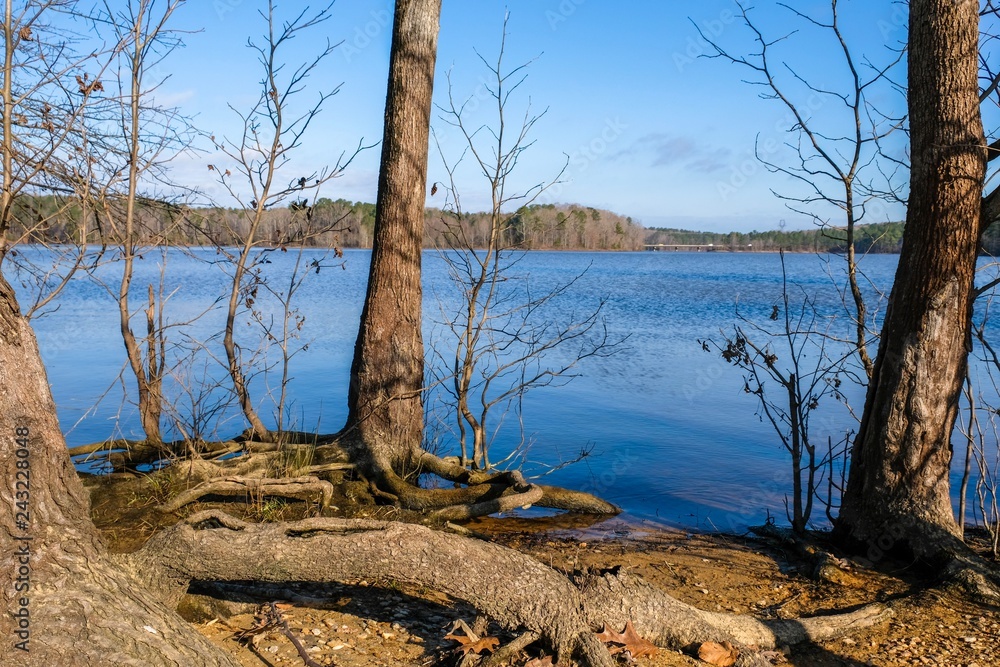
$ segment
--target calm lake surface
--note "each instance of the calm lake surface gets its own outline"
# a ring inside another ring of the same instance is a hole
[[[529,277],[534,294],[579,277],[566,294],[542,311],[545,321],[560,321],[592,311],[602,300],[609,334],[627,339],[614,356],[585,360],[569,385],[530,391],[523,404],[524,430],[531,443],[525,466],[533,474],[589,449],[588,458],[547,475],[544,482],[590,490],[623,507],[630,517],[704,529],[738,530],[771,514],[784,519],[783,497],[790,488],[790,463],[771,426],[756,415],[757,399],[745,393],[742,372],[727,365],[716,352],[703,351],[700,339],[724,340],[719,330],[731,332],[737,312],[762,326],[774,327],[769,317],[782,298],[781,263],[777,254],[532,252],[520,260],[513,273]],[[71,447],[117,435],[140,436],[137,416],[119,378],[131,394],[113,300],[106,289],[81,276],[60,297],[58,310],[34,321],[63,427]],[[341,266],[310,272],[295,300],[305,320],[298,343],[309,345],[292,359],[289,418],[295,428],[333,432],[344,425],[350,362],[367,279],[369,251],[347,250]],[[222,367],[205,352],[222,357],[221,341],[211,339],[225,321],[219,299],[226,291],[226,275],[213,250],[171,251],[166,261],[165,290],[170,295],[168,320],[178,324],[200,316],[193,324],[170,330],[175,377],[170,390],[178,399],[177,417],[190,423],[199,380],[222,377]],[[813,327],[846,333],[848,323],[832,280],[843,282],[843,258],[800,254],[785,256],[793,308],[800,308],[804,295],[814,299],[819,318]],[[429,251],[424,255],[426,341],[441,339],[440,316],[458,303],[441,256]],[[827,398],[813,418],[815,441],[838,440],[856,424],[838,402]],[[158,284],[163,257],[153,252],[139,262],[134,286],[136,307],[144,303],[147,283]],[[231,406],[221,405],[216,415],[204,415],[207,435],[232,436],[245,426]],[[882,255],[864,258],[863,268],[874,285],[889,290],[898,257]],[[284,286],[291,274],[296,253],[271,252],[261,270],[272,284]],[[490,452],[496,461],[520,440],[516,417],[506,419]],[[253,387],[266,415],[273,411],[266,394],[279,380],[257,376]],[[846,384],[845,395],[860,413],[863,391]],[[243,323],[245,349],[253,350],[257,326]],[[111,263],[97,273],[112,284],[121,268]],[[201,353],[189,359],[190,340],[205,344]],[[322,260],[320,251],[306,251],[302,261]],[[821,524],[824,518],[818,508],[813,517]],[[202,399],[201,412],[214,403]],[[277,313],[273,302],[264,313]]]

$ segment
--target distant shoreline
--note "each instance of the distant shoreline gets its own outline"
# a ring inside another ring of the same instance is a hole
[[[667,244],[661,247],[636,249],[602,249],[545,247],[541,248],[508,248],[506,252],[603,253],[632,253],[705,255],[710,254],[777,254],[781,252],[792,254],[820,254],[841,255],[845,254],[843,250],[835,249],[806,249],[784,248],[753,249],[717,247],[705,250],[675,249],[671,245]],[[211,250],[221,247],[238,250],[238,246],[230,245],[218,246],[214,245],[169,243],[170,244],[150,244],[137,246],[140,254],[159,248]],[[76,244],[26,242],[10,246],[10,250],[21,248],[46,248],[70,250],[79,248]],[[372,246],[357,246],[343,245],[337,246],[307,245],[301,247],[305,250],[332,250],[336,248],[354,251],[359,250],[372,251]],[[253,250],[264,251],[290,251],[298,250],[300,246],[288,245],[260,244],[253,246]],[[456,252],[468,250],[464,248],[439,248],[431,246],[425,246],[421,249],[426,252],[433,251]],[[898,255],[899,251],[870,250],[859,254]],[[117,246],[107,246],[105,252],[112,250]],[[980,256],[988,256],[990,253],[981,252]],[[477,247],[476,251],[486,250]],[[96,248],[98,244],[89,244]]]

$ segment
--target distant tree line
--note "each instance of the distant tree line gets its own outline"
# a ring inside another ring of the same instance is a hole
[[[512,241],[524,249],[609,250],[635,251],[648,246],[712,246],[715,250],[738,252],[846,252],[844,232],[833,228],[718,233],[666,228],[644,228],[631,218],[601,209],[572,205],[539,204],[521,208],[512,215],[507,226]],[[269,211],[259,235],[274,247],[299,241],[295,230],[302,228],[295,218],[309,218],[311,228],[336,230],[312,236],[305,241],[311,245],[371,248],[375,216],[375,204],[322,197],[314,203],[295,201],[288,206]],[[139,208],[143,232],[148,243],[164,242],[179,245],[205,245],[228,239],[234,245],[247,222],[241,211],[235,208],[178,206],[159,201],[144,201]],[[96,242],[101,235],[99,220],[81,224],[81,207],[50,197],[23,197],[15,206],[13,231],[32,242],[50,243],[80,242],[81,229],[87,229],[89,242]],[[855,251],[862,253],[899,253],[902,243],[904,222],[889,222],[858,225],[855,231]],[[453,213],[430,207],[425,212],[425,247],[445,247],[444,229],[455,221]],[[485,245],[490,227],[488,212],[464,214],[460,222],[469,230],[469,237]],[[1000,255],[1000,228],[990,227],[981,239],[982,254]]]
[[[713,246],[717,250],[737,252],[741,251],[762,252],[783,250],[793,252],[844,252],[846,248],[845,234],[839,230],[831,228],[821,228],[785,231],[781,230],[719,233],[657,228],[647,229],[646,245],[684,246],[691,245]],[[891,222],[856,226],[855,232],[855,248],[857,252],[898,253],[902,244],[903,222]]]
[[[782,250],[793,252],[826,252],[841,253],[846,251],[845,235],[842,230],[818,227],[814,229],[781,231],[782,230],[720,233],[658,228],[646,228],[645,245],[683,246],[688,245],[712,246],[716,250],[733,251],[768,252]],[[855,250],[860,253],[899,253],[902,246],[904,222],[888,222],[857,225],[855,229]],[[1000,229],[991,226],[981,237],[981,253],[994,256],[1000,253]]]
[[[524,207],[512,214],[506,226],[513,242],[524,249],[620,250],[641,250],[648,231],[630,218],[609,211],[572,205],[539,204]],[[371,248],[375,217],[375,204],[320,197],[317,201],[297,200],[287,206],[270,210],[257,233],[259,238],[275,246],[304,241],[309,245]],[[139,207],[139,217],[146,242],[182,245],[235,244],[247,231],[248,220],[243,211],[233,208],[179,206],[158,201],[143,201]],[[48,197],[25,197],[16,205],[14,233],[30,242],[47,243],[81,242],[81,230],[87,229],[88,242],[97,242],[101,235],[99,220],[81,224],[81,207]],[[446,226],[456,221],[453,212],[430,208],[425,211],[424,247],[447,247],[444,236]],[[469,238],[486,244],[490,228],[489,212],[463,214],[459,222],[468,229]],[[308,239],[298,238],[299,230],[304,228],[303,219],[309,219],[308,229],[334,230],[310,235]]]

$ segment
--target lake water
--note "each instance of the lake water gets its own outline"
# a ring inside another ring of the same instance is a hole
[[[532,252],[521,260],[513,272],[528,277],[534,294],[579,277],[567,293],[540,312],[545,321],[564,321],[591,311],[605,299],[604,316],[611,337],[627,339],[612,357],[587,359],[574,371],[581,374],[565,386],[537,389],[524,397],[523,425],[531,444],[525,468],[533,474],[589,448],[590,457],[545,476],[545,482],[590,490],[623,507],[631,517],[707,529],[737,530],[771,515],[784,516],[783,496],[790,490],[789,460],[771,426],[756,415],[757,398],[744,392],[743,375],[698,343],[703,339],[723,340],[719,330],[732,331],[737,308],[748,320],[770,327],[773,307],[781,303],[782,281],[778,254]],[[107,289],[81,276],[60,297],[58,310],[34,321],[67,441],[74,446],[117,435],[140,436],[135,409],[120,381],[125,366],[114,303]],[[299,343],[309,344],[291,360],[290,417],[293,427],[332,433],[344,424],[350,364],[367,275],[369,251],[346,250],[342,265],[311,272],[295,298],[304,320]],[[213,250],[196,249],[190,255],[172,249],[165,264],[165,292],[171,295],[168,311],[175,374],[170,390],[178,399],[177,417],[189,423],[199,380],[222,377],[220,340],[211,338],[225,319],[218,301],[226,288],[225,266]],[[786,256],[793,308],[800,307],[804,294],[814,299],[819,318],[813,327],[847,332],[847,321],[832,280],[843,281],[842,258],[803,254]],[[442,337],[436,321],[458,303],[441,256],[429,251],[424,256],[426,340]],[[855,423],[838,402],[827,398],[813,418],[814,441],[839,440]],[[233,407],[222,405],[216,415],[203,415],[207,436],[233,436],[245,427]],[[144,301],[147,283],[158,284],[163,257],[153,252],[138,262],[134,289],[138,306]],[[875,286],[888,290],[898,257],[882,255],[864,258],[863,268]],[[296,259],[295,253],[272,252],[261,269],[272,285],[285,285]],[[507,417],[490,452],[495,461],[520,440],[516,418]],[[276,383],[273,375],[254,379],[253,388],[265,414],[272,414],[265,387]],[[245,349],[253,350],[257,326],[241,324]],[[860,412],[864,392],[846,384],[846,396]],[[98,271],[98,276],[113,283],[121,268],[111,263]],[[323,258],[319,251],[306,251],[304,263]],[[187,357],[194,340],[204,346],[195,357]],[[260,289],[265,314],[276,312]],[[212,403],[202,399],[201,412]],[[813,517],[822,524],[821,509]]]

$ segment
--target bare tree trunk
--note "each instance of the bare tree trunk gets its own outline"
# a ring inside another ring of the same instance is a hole
[[[249,254],[256,241],[256,234],[262,215],[264,203],[263,199],[257,203],[257,210],[249,231],[243,242],[234,270],[226,312],[227,316],[223,336],[223,345],[226,355],[227,367],[233,386],[234,393],[252,432],[252,437],[260,439],[269,439],[269,431],[260,418],[251,396],[247,380],[243,370],[243,363],[241,354],[235,341],[235,322],[247,269]],[[275,143],[281,135],[275,132]]]
[[[372,257],[367,292],[351,371],[348,429],[357,445],[360,463],[376,476],[388,470],[401,474],[412,470],[412,458],[421,446],[423,427],[422,395],[424,351],[421,330],[421,261],[430,116],[441,0],[397,0],[394,23]]]
[[[4,579],[0,596],[0,633],[8,642],[3,657],[4,665],[88,666],[119,665],[233,665],[232,661],[162,604],[150,601],[137,582],[105,560],[103,547],[89,515],[89,501],[72,465],[55,414],[55,409],[32,329],[22,317],[9,284],[0,276],[0,464],[4,502],[0,526],[0,543],[5,544],[0,559]]]
[[[855,343],[866,377],[870,381],[874,371],[874,363],[869,354],[867,343],[867,328],[866,324],[868,315],[867,306],[859,284],[857,260],[855,246],[855,234],[856,222],[854,208],[854,185],[853,172],[850,180],[845,179],[845,196],[846,224],[845,232],[846,244],[846,258],[848,277],[848,283],[854,305],[852,316],[855,321]]]
[[[921,557],[933,557],[960,533],[950,503],[948,474],[952,455],[951,438],[970,347],[970,326],[982,191],[986,157],[979,106],[977,73],[978,5],[970,0],[914,0],[910,3],[909,74],[909,107],[912,147],[911,186],[904,241],[860,429],[853,446],[852,463],[837,530],[842,538],[875,554],[897,550]]]

